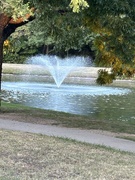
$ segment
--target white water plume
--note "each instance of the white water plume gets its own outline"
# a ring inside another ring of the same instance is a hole
[[[67,57],[63,59],[62,59],[57,56],[40,55],[35,55],[37,56],[30,57],[26,63],[33,64],[41,65],[47,68],[51,74],[58,88],[62,84],[64,80],[71,71],[72,70],[76,68],[76,67],[85,66],[86,62],[86,58],[82,57],[75,56],[70,58],[71,57]]]

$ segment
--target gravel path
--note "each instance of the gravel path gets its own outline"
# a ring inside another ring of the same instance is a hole
[[[50,136],[62,137],[67,138],[73,139],[78,141],[85,142],[93,144],[104,145],[108,147],[109,147],[123,151],[134,152],[135,154],[135,142],[123,139],[117,138],[111,135],[106,135],[94,132],[95,131],[87,130],[83,130],[75,128],[68,128],[55,126],[47,125],[42,125],[29,123],[14,121],[8,119],[2,120],[4,119],[0,119],[0,128],[3,129],[13,130],[26,132],[42,134]]]

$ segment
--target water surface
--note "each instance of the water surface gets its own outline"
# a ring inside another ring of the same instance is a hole
[[[53,84],[36,83],[8,82],[2,82],[3,95],[3,99],[7,101],[19,103],[30,106],[39,108],[52,110],[66,112],[74,114],[87,115],[94,119],[99,119],[119,120],[124,121],[135,120],[135,111],[134,104],[135,91],[134,89],[124,88],[100,86],[67,85],[63,85],[59,88]]]

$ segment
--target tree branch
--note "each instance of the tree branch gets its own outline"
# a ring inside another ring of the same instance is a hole
[[[20,21],[20,24],[18,20],[17,22],[19,23],[11,23],[10,22],[14,22],[12,21],[8,22],[10,23],[9,24],[4,28],[3,35],[4,42],[14,31],[15,33],[15,31],[18,27],[22,26],[35,19],[35,17],[33,16],[28,16],[30,17],[26,20],[28,21]]]

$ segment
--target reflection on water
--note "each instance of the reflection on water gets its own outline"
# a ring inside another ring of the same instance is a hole
[[[3,99],[9,101],[16,102],[30,106],[35,107],[65,112],[83,115],[87,115],[94,119],[100,118],[101,119],[107,119],[111,120],[115,119],[128,121],[129,120],[135,120],[134,101],[135,94],[135,90],[131,89],[121,88],[108,87],[92,86],[88,86],[62,85],[59,89],[54,85],[38,83],[4,82],[2,84],[2,89],[6,91],[3,92]]]

